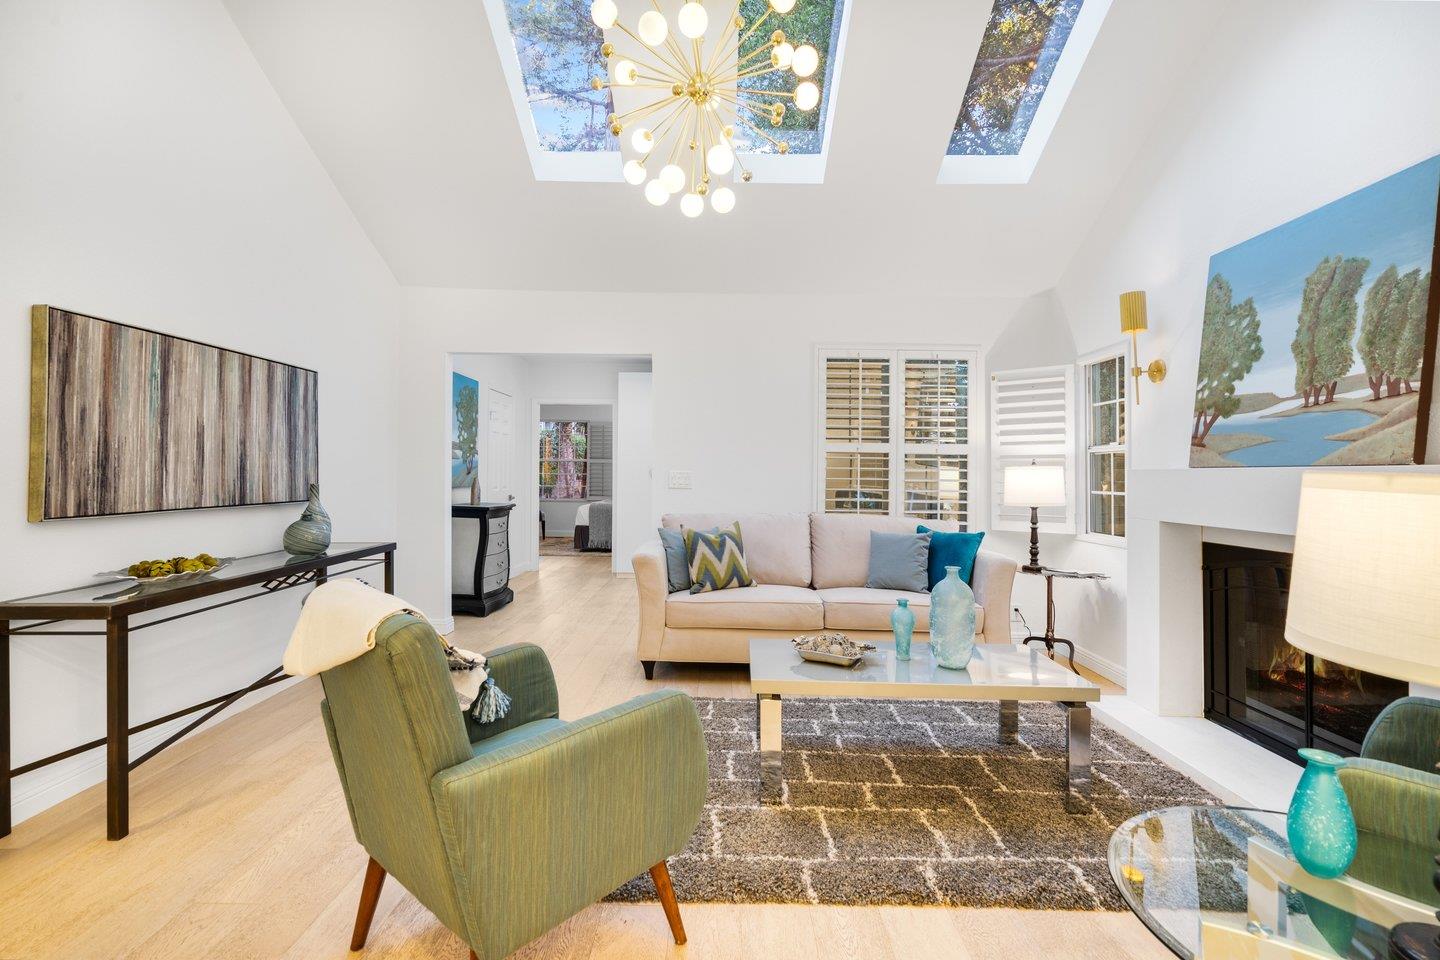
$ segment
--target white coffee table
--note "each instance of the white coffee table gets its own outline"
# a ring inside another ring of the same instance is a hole
[[[1088,795],[1091,777],[1090,714],[1088,703],[1100,699],[1100,687],[1049,660],[1041,651],[1009,644],[977,645],[973,659],[965,670],[952,670],[937,665],[927,644],[915,644],[910,661],[897,661],[892,643],[881,643],[854,669],[804,661],[786,639],[751,639],[750,644],[750,686],[757,699],[762,801],[779,802],[781,794],[782,697],[817,697],[895,699],[991,700],[999,701],[999,740],[1012,743],[1018,734],[1019,701],[1053,701],[1065,709],[1068,751],[1067,808],[1074,812],[1089,812],[1081,797]]]

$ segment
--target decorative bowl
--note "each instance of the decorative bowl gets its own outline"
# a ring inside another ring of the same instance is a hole
[[[842,633],[824,632],[816,635],[803,635],[792,639],[792,643],[803,660],[853,668],[862,661],[866,653],[874,651],[876,647],[872,644],[853,641]]]
[[[120,581],[131,581],[144,584],[167,582],[182,582],[193,579],[199,579],[218,572],[233,562],[235,558],[217,558],[216,565],[204,570],[181,572],[161,576],[141,577],[129,574],[126,569],[102,572],[94,575],[98,578]]]

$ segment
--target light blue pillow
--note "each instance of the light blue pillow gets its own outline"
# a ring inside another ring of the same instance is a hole
[[[871,531],[869,568],[865,587],[923,592],[927,589],[928,568],[931,535],[927,533],[907,534],[880,533]]]
[[[661,527],[658,532],[665,555],[669,593],[690,590],[691,582],[682,531]]]

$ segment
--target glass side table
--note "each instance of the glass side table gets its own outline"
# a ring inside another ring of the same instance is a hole
[[[1118,827],[1109,845],[1108,862],[1113,881],[1136,916],[1177,956],[1189,960],[1255,955],[1256,936],[1270,941],[1265,955],[1303,960],[1337,958],[1386,958],[1390,927],[1405,921],[1432,922],[1438,897],[1431,883],[1432,862],[1426,851],[1362,832],[1356,861],[1347,875],[1335,880],[1323,880],[1306,873],[1291,856],[1285,837],[1285,816],[1281,813],[1229,807],[1171,807],[1135,816]]]

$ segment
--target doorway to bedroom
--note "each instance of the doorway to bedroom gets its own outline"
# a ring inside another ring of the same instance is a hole
[[[581,553],[611,554],[613,546],[614,514],[614,403],[555,403],[536,400],[536,452],[540,532],[539,556],[569,556]]]

